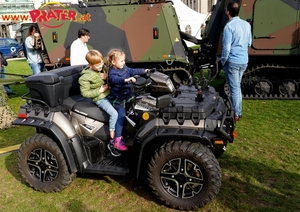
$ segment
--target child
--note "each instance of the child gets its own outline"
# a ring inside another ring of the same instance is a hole
[[[90,98],[96,103],[98,107],[106,111],[109,116],[110,143],[113,143],[115,138],[115,127],[118,116],[117,112],[106,97],[109,95],[110,91],[105,81],[107,78],[107,74],[104,70],[101,74],[104,65],[103,60],[103,56],[99,51],[95,50],[90,50],[86,55],[86,59],[88,63],[88,69],[84,69],[81,73],[79,80],[81,94],[83,97]],[[112,156],[120,156],[121,154],[117,151],[113,149],[110,149]]]
[[[122,50],[118,49],[113,49],[108,53],[107,60],[107,66],[109,69],[108,74],[109,84],[111,88],[111,91],[108,97],[112,104],[118,112],[118,117],[116,125],[116,139],[109,144],[110,148],[114,147],[115,148],[121,151],[127,151],[128,149],[125,144],[124,138],[122,136],[122,131],[125,119],[125,111],[126,103],[135,97],[132,93],[132,86],[129,82],[135,83],[136,79],[132,76],[141,75],[147,73],[148,69],[136,69],[130,68],[125,65],[125,54]]]

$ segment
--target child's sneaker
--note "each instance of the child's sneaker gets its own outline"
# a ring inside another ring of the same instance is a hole
[[[115,149],[116,148],[118,150],[122,151],[126,151],[129,149],[125,146],[125,142],[122,136],[115,138],[115,141],[113,145]]]
[[[117,157],[121,155],[121,154],[118,150],[114,148],[114,141],[116,140],[112,139],[108,144],[108,148],[113,156]]]

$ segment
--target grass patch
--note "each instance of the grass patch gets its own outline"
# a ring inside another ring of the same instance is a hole
[[[300,176],[300,131],[299,122],[300,112],[298,108],[299,101],[291,100],[243,100],[243,118],[237,124],[237,140],[227,146],[227,151],[220,157],[219,162],[222,169],[222,187],[216,199],[199,211],[229,212],[234,211],[268,211],[272,212],[291,211],[300,211],[300,186],[299,182]],[[0,181],[1,185],[0,198],[0,211],[99,211],[103,212],[110,211],[124,211],[153,212],[175,211],[164,206],[153,197],[146,185],[142,185],[131,179],[98,175],[80,175],[65,190],[55,193],[43,193],[35,191],[28,186],[18,172],[16,152],[0,155]],[[0,146],[5,147],[20,143],[30,135],[34,133],[34,129],[26,127],[15,127],[10,129],[0,131]],[[9,105],[17,112],[20,105],[24,103],[19,96],[28,89],[23,85],[14,85],[13,90],[17,95],[9,97]],[[19,61],[10,62],[8,67],[15,63],[19,64]]]

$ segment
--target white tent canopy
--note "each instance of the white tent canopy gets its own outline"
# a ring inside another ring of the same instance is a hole
[[[208,14],[202,14],[197,12],[190,8],[186,5],[180,0],[172,0],[174,4],[174,7],[176,11],[179,21],[181,31],[186,32],[186,28],[188,28],[188,24],[190,26],[191,30],[191,35],[199,39],[201,39],[201,24],[205,23],[206,18],[207,20]],[[187,44],[188,46],[195,45],[187,41]]]

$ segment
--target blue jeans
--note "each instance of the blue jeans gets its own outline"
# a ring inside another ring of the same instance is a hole
[[[4,87],[6,91],[6,93],[13,93],[8,85],[4,85]],[[1,68],[1,73],[5,73],[5,70],[3,66]],[[1,74],[0,73],[0,78],[6,78],[6,76]]]
[[[115,131],[117,119],[118,119],[118,114],[114,107],[112,106],[110,102],[107,98],[102,98],[104,99],[101,99],[96,102],[95,102],[97,106],[105,111],[109,116],[109,130],[111,131]]]
[[[227,61],[224,66],[224,70],[226,79],[229,86],[230,96],[235,112],[236,117],[237,116],[241,116],[242,114],[242,101],[241,82],[243,74],[247,67],[247,64],[238,64],[232,63]]]
[[[124,107],[120,105],[115,105],[115,109],[116,109],[118,113],[118,117],[116,125],[116,137],[118,137],[122,136],[122,132],[125,120],[126,111]]]
[[[33,72],[33,75],[37,74],[44,71],[44,63],[29,63],[29,65],[31,68]]]

